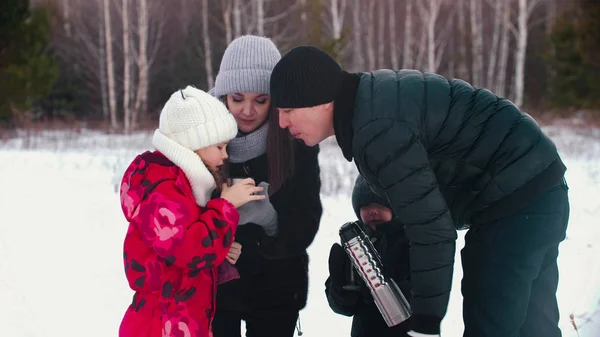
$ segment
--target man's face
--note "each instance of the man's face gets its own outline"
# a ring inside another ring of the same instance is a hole
[[[284,129],[287,128],[294,137],[302,140],[307,146],[315,146],[328,137],[334,135],[333,122],[333,102],[312,107],[300,108],[278,108],[279,116],[279,126]]]
[[[376,226],[379,224],[389,222],[392,220],[392,211],[387,207],[377,203],[371,203],[366,205],[365,205],[360,208],[360,217],[364,224],[368,225],[371,229],[376,230]]]

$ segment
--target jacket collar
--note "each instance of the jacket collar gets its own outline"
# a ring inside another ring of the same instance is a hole
[[[354,73],[343,72],[342,84],[340,91],[335,100],[334,105],[333,121],[334,125],[334,131],[337,142],[341,149],[344,156],[348,161],[352,161],[352,150],[353,130],[352,123],[353,121],[355,102],[361,75]]]

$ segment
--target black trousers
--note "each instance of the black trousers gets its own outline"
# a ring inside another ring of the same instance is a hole
[[[221,310],[217,310],[212,325],[213,333],[214,337],[241,337],[241,321],[244,320],[246,325],[246,337],[293,337],[299,312],[288,309],[278,311],[274,311],[268,314],[264,313],[245,313],[233,311]]]
[[[559,314],[556,296],[558,281],[558,271],[557,260],[559,243],[564,240],[569,216],[568,186],[564,182],[551,188],[519,212],[508,217],[486,224],[474,224],[466,235],[464,248],[461,252],[464,276],[462,281],[464,332],[464,337],[561,337],[561,332],[558,326]]]

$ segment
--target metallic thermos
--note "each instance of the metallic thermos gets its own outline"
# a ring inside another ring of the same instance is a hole
[[[380,257],[368,237],[360,227],[358,222],[348,222],[340,228],[339,233],[342,244],[354,267],[369,289],[375,303],[386,323],[390,327],[397,325],[408,319],[411,314],[410,305],[394,280],[383,275],[383,265]]]

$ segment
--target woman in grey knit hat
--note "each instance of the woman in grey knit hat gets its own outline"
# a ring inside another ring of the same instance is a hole
[[[238,124],[238,136],[228,143],[229,175],[233,179],[251,177],[268,192],[265,200],[240,208],[240,225],[234,240],[242,244],[242,252],[236,264],[240,278],[219,286],[217,290],[217,303],[215,319],[212,324],[215,337],[241,337],[241,321],[245,320],[246,336],[277,337],[293,336],[299,312],[306,304],[308,284],[308,258],[306,250],[316,236],[322,212],[318,158],[318,148],[311,148],[292,138],[288,131],[278,127],[278,113],[271,103],[270,90],[270,77],[272,70],[282,56],[270,38],[248,35],[234,39],[224,53],[212,93],[226,104]]]

